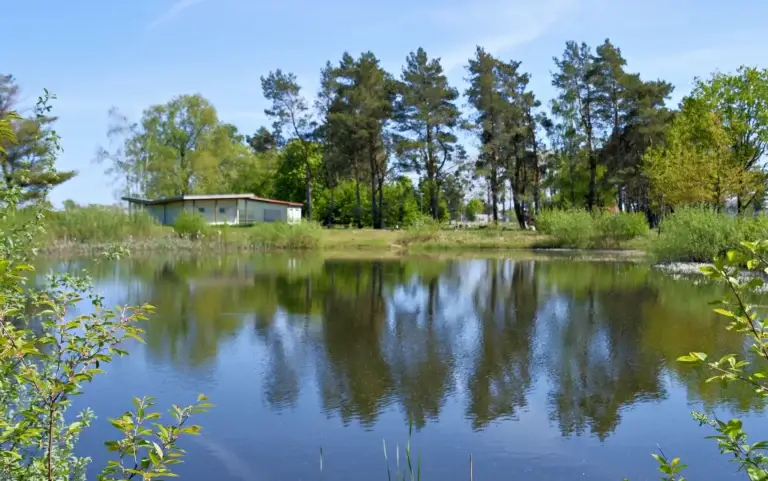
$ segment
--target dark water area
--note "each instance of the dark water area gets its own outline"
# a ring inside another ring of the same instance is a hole
[[[86,260],[47,260],[38,271],[87,269],[108,304],[153,303],[157,312],[146,325],[145,344],[129,343],[130,356],[111,363],[75,405],[92,407],[99,419],[82,438],[79,449],[94,458],[94,474],[107,458],[102,442],[118,435],[107,420],[131,408],[131,396],[154,396],[161,408],[193,402],[198,393],[206,393],[217,407],[197,419],[204,433],[183,443],[188,455],[176,471],[185,480],[387,480],[383,441],[393,470],[398,448],[402,466],[410,421],[413,426],[411,451],[421,457],[422,480],[469,480],[469,455],[473,455],[475,480],[659,480],[651,454],[660,448],[688,463],[687,478],[703,480],[741,479],[727,458],[719,456],[715,442],[703,438],[712,433],[691,419],[691,410],[714,410],[720,417],[741,416],[754,441],[768,437],[762,402],[748,389],[723,388],[674,360],[692,350],[718,354],[744,352],[740,338],[726,331],[707,303],[723,294],[722,288],[699,279],[677,279],[643,264],[565,258],[340,260],[272,254],[263,256],[174,260],[155,258],[93,263]]]

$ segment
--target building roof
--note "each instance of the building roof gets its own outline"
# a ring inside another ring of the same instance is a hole
[[[302,207],[304,204],[285,201],[258,197],[252,194],[213,194],[209,195],[183,195],[152,200],[129,197],[123,197],[121,199],[130,203],[145,205],[160,205],[177,202],[201,200],[237,200],[241,199],[273,204],[295,207]]]

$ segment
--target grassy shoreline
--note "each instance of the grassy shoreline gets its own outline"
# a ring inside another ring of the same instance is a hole
[[[359,253],[426,253],[476,251],[539,250],[563,250],[553,237],[530,231],[498,229],[487,229],[461,230],[428,229],[418,230],[331,229],[316,229],[311,234],[301,233],[303,239],[297,240],[290,236],[282,238],[267,238],[256,241],[242,229],[226,229],[227,233],[212,235],[198,239],[182,238],[173,234],[170,230],[162,234],[139,238],[130,237],[119,241],[73,241],[58,239],[44,245],[39,251],[46,254],[88,254],[122,246],[134,252],[209,252],[226,253],[270,251],[320,251],[330,253],[354,252]],[[576,249],[582,251],[644,251],[646,242],[642,237],[619,245],[616,249]]]

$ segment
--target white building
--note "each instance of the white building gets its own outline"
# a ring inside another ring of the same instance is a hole
[[[122,200],[127,201],[130,209],[145,209],[163,225],[172,225],[179,214],[185,210],[199,213],[205,217],[210,224],[226,224],[233,225],[263,222],[285,222],[291,224],[300,223],[302,212],[302,204],[257,197],[251,194],[225,194],[221,195],[187,195],[151,200],[141,199],[123,196]]]

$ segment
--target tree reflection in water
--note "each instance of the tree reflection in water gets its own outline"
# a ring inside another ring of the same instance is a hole
[[[165,261],[137,259],[92,265],[92,276],[125,285],[123,303],[147,300],[157,307],[155,319],[147,324],[148,361],[191,369],[203,367],[228,354],[220,348],[227,340],[250,334],[265,351],[264,401],[275,411],[295,406],[308,385],[317,386],[324,412],[371,427],[386,409],[395,407],[418,428],[439,419],[446,401],[453,398],[461,402],[473,429],[481,429],[500,419],[513,418],[530,403],[529,393],[537,385],[548,388],[549,416],[565,437],[589,432],[603,439],[617,429],[623,409],[637,403],[666,397],[665,379],[667,375],[685,387],[691,399],[743,410],[763,409],[748,390],[723,391],[674,362],[677,356],[694,349],[715,353],[743,351],[738,338],[718,328],[706,302],[719,296],[719,287],[676,281],[644,265],[552,259],[514,260],[505,259],[465,260],[410,259],[358,261],[272,255],[252,258],[212,258]]]

